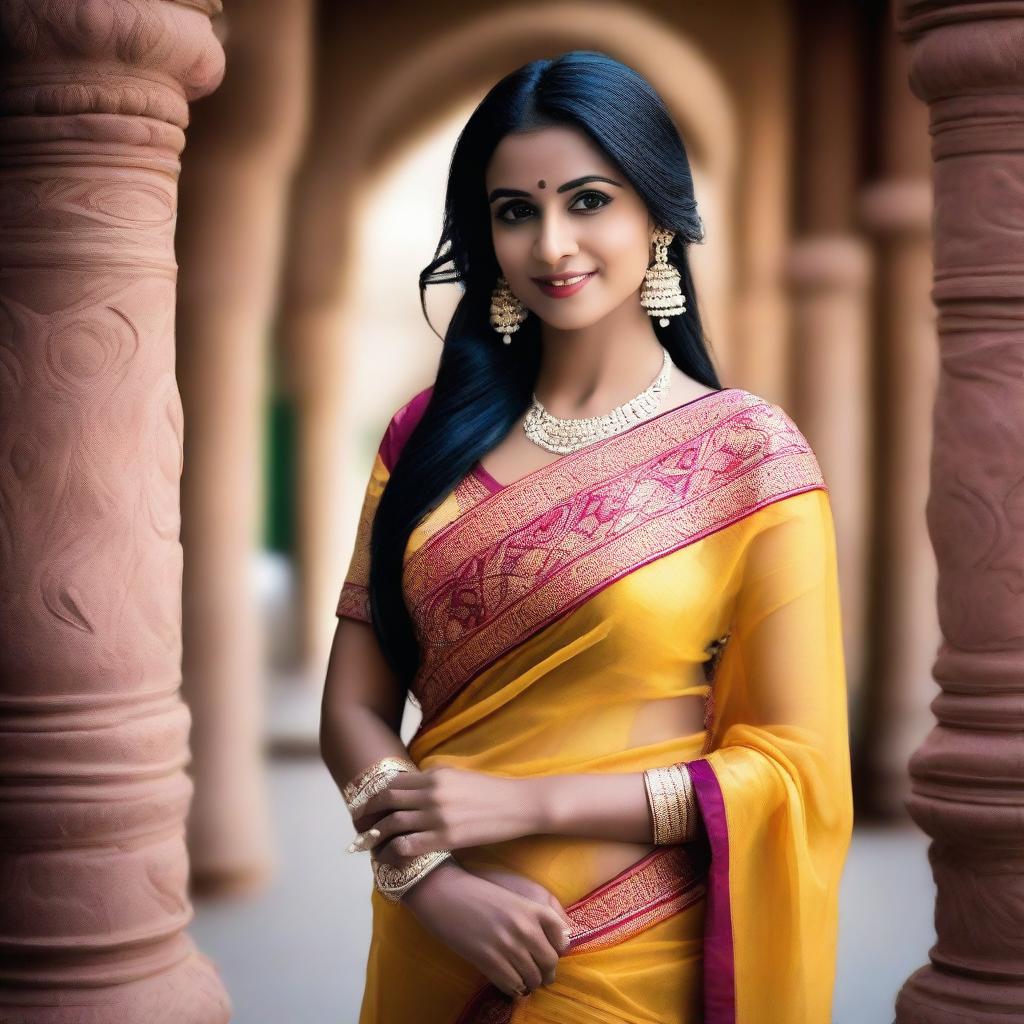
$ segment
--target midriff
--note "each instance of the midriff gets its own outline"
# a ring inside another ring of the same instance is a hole
[[[460,850],[455,856],[467,867],[500,867],[526,875],[546,887],[566,906],[608,881],[658,848],[655,843],[588,838],[571,835],[533,835],[499,843]],[[636,717],[630,737],[631,746],[639,748],[675,737],[684,737],[686,746],[693,751],[678,760],[690,760],[698,756],[704,740],[703,721],[703,699],[699,696],[690,695],[649,702]]]

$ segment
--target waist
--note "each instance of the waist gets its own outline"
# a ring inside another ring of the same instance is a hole
[[[589,899],[597,892],[611,885],[613,893],[628,892],[630,897],[657,902],[670,900],[680,887],[700,880],[706,875],[710,854],[706,841],[658,846],[565,836],[535,835],[498,843],[462,849],[456,852],[457,859],[470,870],[484,867],[501,868],[527,877],[549,890],[566,909]]]

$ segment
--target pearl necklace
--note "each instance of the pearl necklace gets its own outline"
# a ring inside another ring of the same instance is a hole
[[[526,416],[523,427],[531,441],[553,453],[568,454],[601,439],[615,435],[653,416],[660,405],[660,394],[668,388],[671,359],[665,348],[661,370],[650,386],[635,397],[603,415],[583,418],[558,418],[549,413],[533,392],[531,407]]]

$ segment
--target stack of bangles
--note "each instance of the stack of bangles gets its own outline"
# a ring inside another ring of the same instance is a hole
[[[417,856],[407,866],[399,867],[378,861],[371,848],[371,859],[375,884],[383,896],[393,902],[399,902],[404,894],[431,871],[453,855],[449,850],[433,851]],[[407,759],[398,757],[385,757],[372,764],[344,786],[342,793],[353,819],[358,816],[358,809],[375,795],[388,787],[397,774],[407,771],[418,771],[417,765]]]
[[[647,769],[643,774],[653,826],[653,836],[655,844],[662,845],[686,842],[698,837],[700,827],[694,787],[686,762],[681,762],[669,766]]]

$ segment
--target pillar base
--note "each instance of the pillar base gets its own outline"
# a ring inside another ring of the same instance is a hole
[[[897,996],[895,1024],[963,1024],[967,1020],[973,1024],[1024,1024],[1024,986],[1006,981],[973,979],[940,971],[932,965],[926,965],[910,976]]]
[[[37,962],[21,957],[4,971],[5,981],[0,1000],[0,1019],[7,1024],[199,1024],[228,1024],[233,1010],[212,961],[198,951],[190,938],[182,933],[176,944],[180,959],[168,967],[165,962],[166,949],[161,942],[159,961],[151,975],[139,977],[147,953],[126,954],[115,962],[109,955],[97,959],[90,970],[80,956],[72,957],[65,967],[50,951]],[[136,976],[136,980],[124,981],[118,976],[125,972]]]

